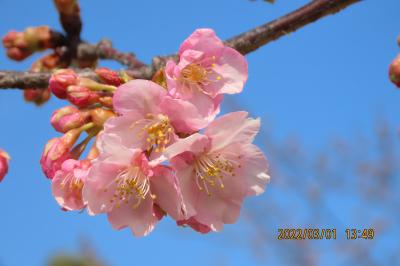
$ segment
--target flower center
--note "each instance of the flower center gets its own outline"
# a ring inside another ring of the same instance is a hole
[[[76,198],[81,199],[82,199],[82,189],[84,185],[84,183],[81,179],[77,178],[71,173],[68,173],[64,178],[61,183],[61,189],[63,190],[68,189]]]
[[[115,190],[113,197],[110,201],[111,203],[115,202],[117,208],[119,208],[122,203],[130,204],[131,202],[133,208],[137,208],[140,204],[142,200],[144,200],[149,192],[150,188],[149,180],[139,168],[140,167],[132,166],[120,172],[114,182],[116,183],[117,187]]]
[[[184,68],[181,73],[184,80],[185,80],[192,83],[202,83],[204,79],[205,80],[208,73],[208,72],[205,68],[198,64],[192,63]]]
[[[230,176],[232,177],[235,176],[235,169],[241,167],[240,164],[230,160],[225,159],[221,154],[211,154],[207,155],[203,155],[196,159],[194,166],[194,170],[195,175],[196,183],[199,189],[206,192],[210,197],[211,195],[209,187],[214,187],[218,184],[221,189],[223,189],[224,185],[223,181],[225,177]]]
[[[146,146],[146,150],[149,151],[153,149],[156,152],[162,152],[172,139],[173,135],[173,129],[167,116],[161,114],[155,115],[151,114],[147,114],[145,119],[140,120],[134,123],[133,127],[137,126],[141,127],[141,131],[139,132],[138,137],[144,137],[147,144]]]

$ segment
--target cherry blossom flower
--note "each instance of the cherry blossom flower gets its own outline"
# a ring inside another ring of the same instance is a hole
[[[93,215],[101,213],[107,213],[110,222],[115,229],[121,229],[129,226],[135,236],[144,236],[151,232],[160,218],[166,213],[174,219],[178,220],[185,219],[185,213],[180,192],[175,175],[170,167],[159,165],[150,165],[144,153],[139,149],[130,149],[126,147],[121,143],[119,138],[114,135],[102,134],[97,145],[100,151],[99,157],[94,160],[83,190],[83,194],[89,214]]]
[[[68,210],[79,210],[85,207],[82,197],[82,190],[91,165],[90,160],[85,160],[79,161],[72,159],[68,159],[62,163],[61,169],[56,172],[54,177],[52,180],[52,192],[54,197],[58,203],[63,209]]]
[[[188,99],[204,94],[214,98],[220,94],[232,94],[241,92],[248,76],[248,69],[247,62],[243,55],[231,48],[225,46],[212,29],[198,29],[188,38],[183,42],[179,50],[179,63],[177,64],[173,61],[168,61],[165,70],[169,92],[177,98]]]
[[[177,172],[177,177],[181,186],[182,193],[188,216],[194,219],[179,222],[182,224],[188,224],[200,232],[208,227],[215,231],[221,230],[224,224],[234,223],[238,219],[242,203],[245,197],[253,195],[259,195],[264,192],[264,187],[269,181],[267,161],[258,147],[251,143],[259,130],[260,120],[247,118],[247,112],[234,112],[223,116],[212,122],[205,130],[204,135],[196,133],[169,146],[165,152],[166,157],[170,159],[172,165]]]
[[[107,134],[113,134],[119,136],[124,145],[131,148],[138,148],[147,151],[161,152],[167,146],[174,142],[177,137],[176,132],[190,133],[203,127],[209,123],[216,114],[210,114],[203,110],[199,110],[189,102],[176,102],[168,96],[166,90],[162,87],[153,82],[145,80],[133,80],[117,88],[113,98],[114,110],[121,115],[108,120],[104,126]]]
[[[3,180],[8,171],[8,163],[10,159],[10,157],[7,152],[3,151],[5,150],[0,149],[0,183]]]

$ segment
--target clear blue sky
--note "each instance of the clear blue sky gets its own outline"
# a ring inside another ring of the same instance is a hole
[[[243,93],[231,97],[254,116],[262,117],[265,126],[270,125],[277,140],[292,135],[298,136],[310,150],[316,150],[334,135],[350,136],[360,132],[368,134],[377,114],[382,114],[394,124],[400,125],[399,108],[400,93],[389,82],[387,76],[388,65],[400,50],[396,45],[396,38],[400,31],[400,2],[396,0],[381,1],[364,1],[335,16],[331,16],[276,41],[248,56],[249,64],[249,80]],[[142,239],[133,238],[128,230],[114,232],[104,216],[90,217],[83,213],[67,213],[60,211],[51,195],[50,184],[41,172],[39,162],[43,146],[47,140],[56,135],[49,123],[51,112],[64,104],[55,99],[40,108],[24,103],[21,92],[16,90],[0,91],[0,146],[8,151],[12,157],[10,172],[0,187],[0,266],[40,265],[54,252],[65,249],[73,251],[79,249],[79,238],[87,238],[101,257],[112,265],[217,265],[223,263],[230,265],[250,265],[255,263],[247,250],[242,248],[229,238],[229,231],[246,230],[241,223],[227,226],[225,232],[203,236],[187,230],[178,228],[168,219],[162,221],[151,235]],[[97,42],[103,37],[110,38],[119,50],[135,52],[139,58],[148,62],[153,55],[168,54],[177,50],[181,42],[195,29],[201,27],[212,27],[223,40],[280,16],[302,5],[308,1],[277,0],[275,5],[244,0],[162,1],[138,1],[116,0],[112,1],[82,1],[82,14],[84,23],[83,38],[91,42]],[[51,1],[11,0],[0,0],[0,36],[12,29],[23,30],[26,26],[47,24],[60,30],[57,14]],[[33,59],[20,63],[10,61],[2,51],[0,55],[0,69],[24,70],[29,67]],[[268,193],[259,200],[268,200]]]

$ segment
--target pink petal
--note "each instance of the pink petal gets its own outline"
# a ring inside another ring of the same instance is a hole
[[[258,119],[247,118],[248,113],[243,111],[237,112],[229,113],[220,117],[215,120],[206,128],[205,133],[211,140],[212,150],[218,150],[223,148],[227,145],[234,142],[243,143],[251,143],[254,139],[255,135],[258,133],[260,125],[260,120]]]
[[[110,163],[106,163],[102,162],[100,163],[94,162],[92,167],[90,171],[83,190],[83,197],[84,201],[87,205],[88,212],[91,215],[108,212],[114,207],[114,203],[112,201],[116,187],[115,179],[120,171],[124,169],[127,166]]]
[[[121,144],[123,146],[131,148],[144,149],[147,144],[144,139],[145,135],[143,134],[144,137],[140,137],[138,136],[142,129],[134,126],[134,122],[138,120],[143,118],[142,116],[134,112],[130,112],[118,117],[111,118],[104,124],[105,130],[105,134],[114,136],[118,137]]]
[[[186,212],[177,179],[173,171],[170,167],[163,166],[159,166],[154,169],[154,176],[151,177],[151,192],[156,196],[155,200],[159,207],[160,207],[169,215],[176,220],[186,219]]]
[[[108,214],[108,218],[114,229],[119,230],[126,227],[130,227],[134,235],[138,237],[145,236],[149,234],[154,228],[156,223],[158,222],[158,218],[154,215],[153,206],[153,202],[149,195],[144,201],[143,199],[137,208],[132,207],[131,202],[126,203],[122,203],[119,208],[115,208],[110,212]]]
[[[191,34],[181,45],[179,51],[180,56],[184,51],[189,49],[194,50],[201,51],[209,55],[214,55],[220,53],[224,46],[221,40],[218,38],[213,30],[205,28],[206,29],[198,29]]]
[[[222,77],[221,84],[224,85],[220,88],[219,93],[224,93],[231,94],[240,93],[243,89],[244,85],[247,80],[248,76],[248,65],[246,60],[242,54],[231,48],[225,47],[223,50],[221,57],[219,57],[215,66],[212,69]],[[214,85],[211,82],[210,85]]]
[[[125,114],[130,112],[134,112],[142,115],[142,117],[149,113],[158,114],[159,110],[158,106],[162,99],[166,94],[166,90],[162,87],[152,81],[136,79],[128,82],[118,87],[114,94],[113,101],[114,108],[117,112],[121,114]]]
[[[183,226],[187,225],[194,229],[194,230],[203,234],[209,233],[211,230],[212,229],[208,226],[200,223],[195,219],[192,216],[190,219],[177,221],[177,225],[179,226]]]
[[[163,101],[160,106],[164,113],[168,115],[174,127],[177,132],[188,133],[192,133],[207,126],[215,117],[219,113],[220,109],[219,108],[222,97],[218,97],[214,99],[202,93],[196,93],[190,100],[174,99],[170,97],[166,97]]]
[[[182,153],[186,152],[190,152],[196,154],[202,153],[208,151],[210,147],[209,144],[210,143],[209,139],[205,136],[201,134],[197,133],[195,133],[186,138],[182,139],[179,140],[170,146],[164,151],[164,156],[165,156],[169,159],[170,159]]]

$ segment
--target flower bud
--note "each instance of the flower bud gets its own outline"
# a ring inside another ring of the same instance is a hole
[[[53,34],[48,26],[40,26],[38,27],[29,27],[23,32],[10,31],[3,39],[3,45],[7,50],[7,54],[10,58],[15,60],[20,61],[26,58],[36,51],[37,51],[49,48],[53,48],[54,44],[52,38],[53,40]]]
[[[73,70],[69,69],[63,69],[56,71],[51,77],[49,83],[49,87],[52,93],[61,99],[66,99],[67,97],[67,90],[68,86],[75,85],[77,85],[79,78],[78,76]]]
[[[0,183],[3,180],[8,171],[8,162],[10,159],[9,155],[4,151],[0,149]]]
[[[48,142],[45,147],[40,161],[41,166],[43,171],[47,177],[47,178],[52,179],[57,171],[61,168],[62,163],[66,160],[74,157],[71,151],[72,146],[73,146],[79,137],[82,131],[78,129],[73,129],[68,132],[60,138],[54,138],[49,141]]]
[[[76,0],[54,0],[54,2],[58,11],[63,14],[66,15],[70,15],[79,14],[79,7]]]
[[[53,114],[51,118],[51,123],[55,130],[62,133],[65,133],[72,129],[81,127],[82,126],[88,122],[89,118],[88,114],[85,112],[83,112],[72,106],[66,106],[62,108],[57,110],[53,113]]]
[[[113,108],[113,104],[112,97],[110,96],[103,96],[105,97],[100,97],[99,100],[100,103],[104,106],[112,109]]]
[[[80,86],[76,86],[72,85],[74,86],[69,86],[67,90],[67,97],[70,102],[75,105],[81,108],[89,106],[97,102],[98,102],[99,96],[97,93],[92,91],[86,87]]]
[[[110,70],[111,69],[105,68],[99,68],[95,70],[95,71],[99,78],[101,82],[106,84],[115,86],[119,86],[124,83],[118,72]]]
[[[113,111],[100,108],[96,108],[89,111],[91,119],[91,120],[96,126],[103,127],[104,123],[110,118],[116,116],[116,115]]]
[[[25,101],[30,102],[32,102],[39,106],[43,104],[49,100],[51,95],[49,89],[36,89],[32,88],[34,89],[25,89],[24,92],[23,91]]]
[[[390,66],[389,69],[389,77],[392,83],[394,83],[399,89],[400,87],[400,53],[393,61]]]

